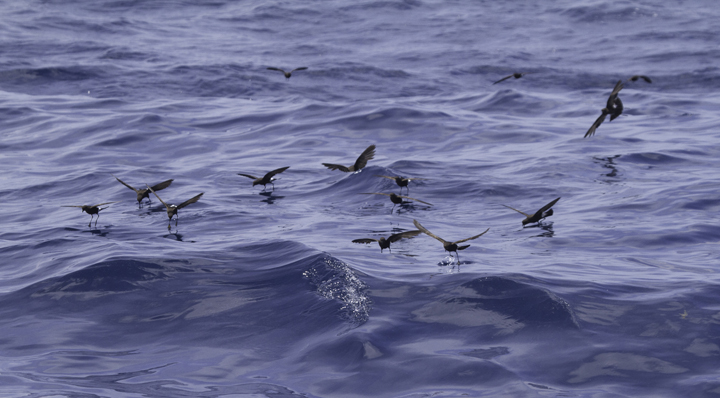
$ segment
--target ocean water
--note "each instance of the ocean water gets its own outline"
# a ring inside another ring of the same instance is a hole
[[[720,227],[717,222],[720,154],[720,9],[709,1],[355,1],[34,1],[0,1],[0,309],[0,397],[720,397]],[[413,219],[447,240],[460,240],[491,229],[454,258],[426,234],[392,243],[390,250],[351,241],[414,230]],[[203,192],[201,200],[179,210],[180,221],[168,223],[165,207],[155,198],[142,204],[113,175],[137,188],[175,179],[159,196],[175,205]],[[627,81],[620,94],[625,113],[583,139],[617,81],[638,74],[650,76],[653,83]],[[424,201],[393,206],[386,196],[361,193],[401,193],[395,182],[376,175],[417,177],[403,194]],[[375,144],[376,156],[357,174],[327,170],[321,163],[351,164],[366,147]],[[522,216],[504,205],[531,213],[559,196],[553,216],[523,228]],[[266,190],[236,173],[259,175],[289,165]],[[88,228],[89,216],[72,206],[112,202]],[[301,68],[288,79],[266,67]],[[514,72],[528,73],[521,78],[492,83]]]

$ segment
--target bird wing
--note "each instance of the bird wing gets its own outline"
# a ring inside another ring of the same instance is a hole
[[[623,83],[620,79],[616,84],[608,99],[606,106],[607,109],[612,109],[614,105],[616,97],[623,87]]]
[[[559,197],[557,198],[541,208],[534,214],[535,217],[540,216],[542,216],[543,213],[553,207],[556,202],[561,198]]]
[[[253,179],[257,179],[259,178],[248,174],[245,174],[239,173],[237,174],[243,176]]]
[[[153,188],[146,184],[146,185],[150,190],[164,206],[168,209],[170,208],[157,194],[153,189]]]
[[[370,145],[357,159],[353,167],[354,171],[357,171],[365,167],[368,161],[374,158],[375,152],[375,145]]]
[[[493,85],[501,82],[510,78],[514,76],[514,74],[510,74],[512,75],[509,75],[493,83]]]
[[[171,185],[171,184],[174,180],[175,179],[170,179],[163,182],[157,184],[151,187],[155,190],[155,191],[164,189]]]
[[[376,177],[380,177],[388,179],[395,180],[395,177],[388,176],[382,175],[375,175]]]
[[[136,193],[140,191],[139,190],[135,188],[124,182],[115,176],[113,175],[119,182],[127,187],[132,190],[136,192]]]
[[[309,68],[307,67],[298,67],[300,68],[296,68],[291,71],[291,73],[299,70],[305,70]]]
[[[67,205],[63,205],[60,207],[75,207],[82,208],[83,206]]]
[[[349,172],[351,171],[348,167],[341,165],[334,164],[322,163],[324,166],[332,170],[339,170],[345,172]]]
[[[402,196],[398,195],[398,197],[405,198],[411,200],[420,202],[425,204],[433,206],[431,205],[433,204],[424,201],[409,197],[405,196]]]
[[[267,70],[270,70],[279,71],[283,73],[287,73],[282,69],[273,67],[268,67]]]
[[[411,238],[416,236],[421,233],[423,232],[419,230],[414,230],[412,231],[408,231],[391,235],[392,236],[389,236],[387,240],[392,243],[404,238]]]
[[[595,134],[596,129],[601,125],[604,120],[606,115],[607,115],[607,112],[603,110],[603,111],[590,128],[585,135],[584,138],[586,138]]]
[[[640,78],[641,78],[647,82],[648,83],[652,83],[652,80],[647,76],[641,75]]]
[[[90,207],[97,207],[108,204],[119,203],[116,201],[114,202],[108,202],[97,204]]]
[[[422,232],[430,236],[443,243],[443,245],[447,244],[448,242],[443,239],[432,233],[420,224],[417,220],[413,220],[415,226]]]
[[[428,180],[430,179],[424,178],[406,178],[406,180]]]
[[[184,208],[190,204],[197,202],[204,193],[200,193],[194,197],[184,202],[177,206],[178,209]]]
[[[351,242],[356,243],[362,243],[366,244],[369,243],[376,242],[379,240],[368,238],[365,238],[361,239],[356,239]]]
[[[526,216],[526,217],[530,217],[530,215],[528,214],[511,207],[506,205],[502,205],[517,212]]]
[[[264,178],[269,179],[275,175],[281,173],[290,167],[288,166],[286,167],[282,167],[267,173],[264,177]]]
[[[471,240],[473,240],[483,235],[490,230],[488,229],[482,233],[472,237],[460,240],[453,242],[451,242],[455,244]],[[461,250],[463,249],[458,249]]]

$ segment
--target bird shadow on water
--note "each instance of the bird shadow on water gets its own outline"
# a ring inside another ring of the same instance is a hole
[[[538,222],[537,224],[523,227],[523,229],[530,228],[538,228],[543,231],[539,234],[537,235],[532,236],[534,237],[545,237],[550,238],[554,236],[553,223],[554,222],[543,223],[545,222]]]
[[[258,194],[266,197],[266,199],[260,201],[269,204],[274,204],[275,201],[286,197],[284,196],[273,196],[274,192],[270,191],[263,191]]]

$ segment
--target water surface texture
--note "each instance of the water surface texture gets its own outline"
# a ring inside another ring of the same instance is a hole
[[[719,165],[720,151],[720,8],[707,1],[346,1],[0,1],[0,340],[0,397],[720,397]],[[453,259],[436,240],[424,234],[392,243],[390,250],[351,241],[414,230],[413,219],[446,240],[460,240],[491,229]],[[173,185],[157,193],[165,202],[178,204],[204,191],[201,200],[182,209],[169,226],[165,207],[154,197],[139,206],[133,193],[112,175],[139,189],[173,178]],[[650,76],[652,83],[627,81],[620,94],[625,112],[584,139],[616,83],[637,74]],[[360,193],[400,193],[400,186],[376,175],[418,177],[404,194],[423,201],[394,206],[385,196]],[[327,170],[321,163],[351,164],[371,144],[377,145],[376,156],[357,174]],[[552,218],[523,228],[522,215],[502,205],[532,213],[559,196]],[[290,165],[267,190],[237,173],[256,175]],[[112,202],[88,228],[90,216],[71,206]],[[288,78],[266,67],[309,67]],[[492,83],[514,72],[528,73],[521,78]]]

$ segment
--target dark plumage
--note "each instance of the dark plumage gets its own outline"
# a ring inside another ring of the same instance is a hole
[[[170,229],[170,222],[173,216],[177,216],[176,219],[176,227],[179,219],[178,210],[183,208],[193,203],[197,202],[204,193],[201,193],[190,199],[176,206],[171,204],[169,205],[162,200],[152,188],[148,186],[148,188],[166,208],[169,219],[168,229]]]
[[[408,231],[391,235],[387,239],[383,237],[379,239],[366,238],[364,239],[356,239],[351,242],[356,243],[362,243],[366,244],[374,242],[378,242],[382,252],[386,248],[390,250],[390,244],[404,238],[411,238],[416,236],[423,231],[415,230],[413,231]]]
[[[424,201],[405,196],[397,195],[393,193],[388,194],[386,193],[362,193],[360,194],[365,194],[384,195],[389,197],[393,204],[394,204],[392,209],[391,210],[391,214],[394,209],[395,205],[401,204],[403,203],[403,199],[406,199],[423,203],[432,206],[432,204]]]
[[[640,75],[635,75],[628,79],[628,80],[633,82],[639,80],[637,79],[642,79],[648,83],[652,83],[652,81],[648,76]]]
[[[458,257],[458,265],[459,263],[459,255],[458,251],[463,250],[469,247],[471,245],[460,246],[456,245],[466,241],[473,240],[483,235],[490,230],[488,229],[482,233],[469,238],[464,239],[453,242],[448,242],[443,239],[432,233],[420,224],[417,220],[413,220],[414,224],[419,230],[428,235],[434,238],[442,243],[445,250],[449,252],[455,252]]]
[[[274,185],[273,181],[277,179],[273,178],[277,174],[281,173],[290,167],[288,165],[287,167],[283,167],[272,171],[265,174],[262,178],[256,177],[252,175],[239,173],[237,174],[239,175],[253,179],[253,186],[258,185],[263,185],[265,191],[266,184],[270,183],[273,187],[274,192]]]
[[[395,181],[397,185],[401,187],[401,194],[402,192],[402,187],[406,187],[409,195],[409,186],[408,188],[409,181],[418,180],[428,180],[424,178],[406,178],[398,176],[395,177],[382,175],[376,175],[376,177],[380,177],[393,180]]]
[[[149,193],[150,195],[150,189],[139,189],[135,188],[124,182],[117,177],[113,175],[120,183],[132,190],[136,192],[137,196],[137,200],[140,205],[142,199],[147,198],[150,200]],[[174,180],[170,179],[152,186],[153,191],[158,191],[166,188],[171,185]]]
[[[623,87],[622,81],[618,81],[616,84],[607,101],[606,107],[601,110],[601,115],[596,120],[584,136],[584,138],[594,135],[596,130],[602,123],[607,115],[610,115],[610,121],[611,121],[618,117],[624,110],[622,102],[618,96],[618,94]]]
[[[98,216],[95,220],[95,226],[97,226],[97,220],[99,219],[99,212],[107,208],[108,207],[100,208],[100,206],[119,202],[106,202],[101,204],[93,205],[87,205],[75,206],[71,205],[63,206],[61,207],[76,207],[81,208],[81,212],[85,212],[91,216],[91,220],[87,226],[90,227],[93,219],[93,215],[97,214]]]
[[[332,170],[339,170],[345,172],[353,172],[358,171],[366,166],[368,161],[374,158],[375,152],[375,145],[370,145],[357,159],[353,165],[348,167],[342,165],[323,163],[324,166]]]
[[[507,76],[493,83],[493,85],[501,82],[510,78],[513,78],[518,79],[527,74],[529,73],[514,73],[512,74]]]
[[[307,67],[302,67],[296,68],[292,70],[289,72],[284,71],[283,69],[272,67],[268,67],[267,70],[279,71],[283,73],[286,78],[287,79],[288,79],[292,76],[292,72],[298,71],[301,70],[305,70],[309,68]]]
[[[506,205],[502,205],[504,206],[526,216],[526,217],[522,222],[523,226],[530,223],[535,223],[549,216],[553,215],[553,210],[551,209],[560,198],[560,196],[531,215],[518,210]]]

